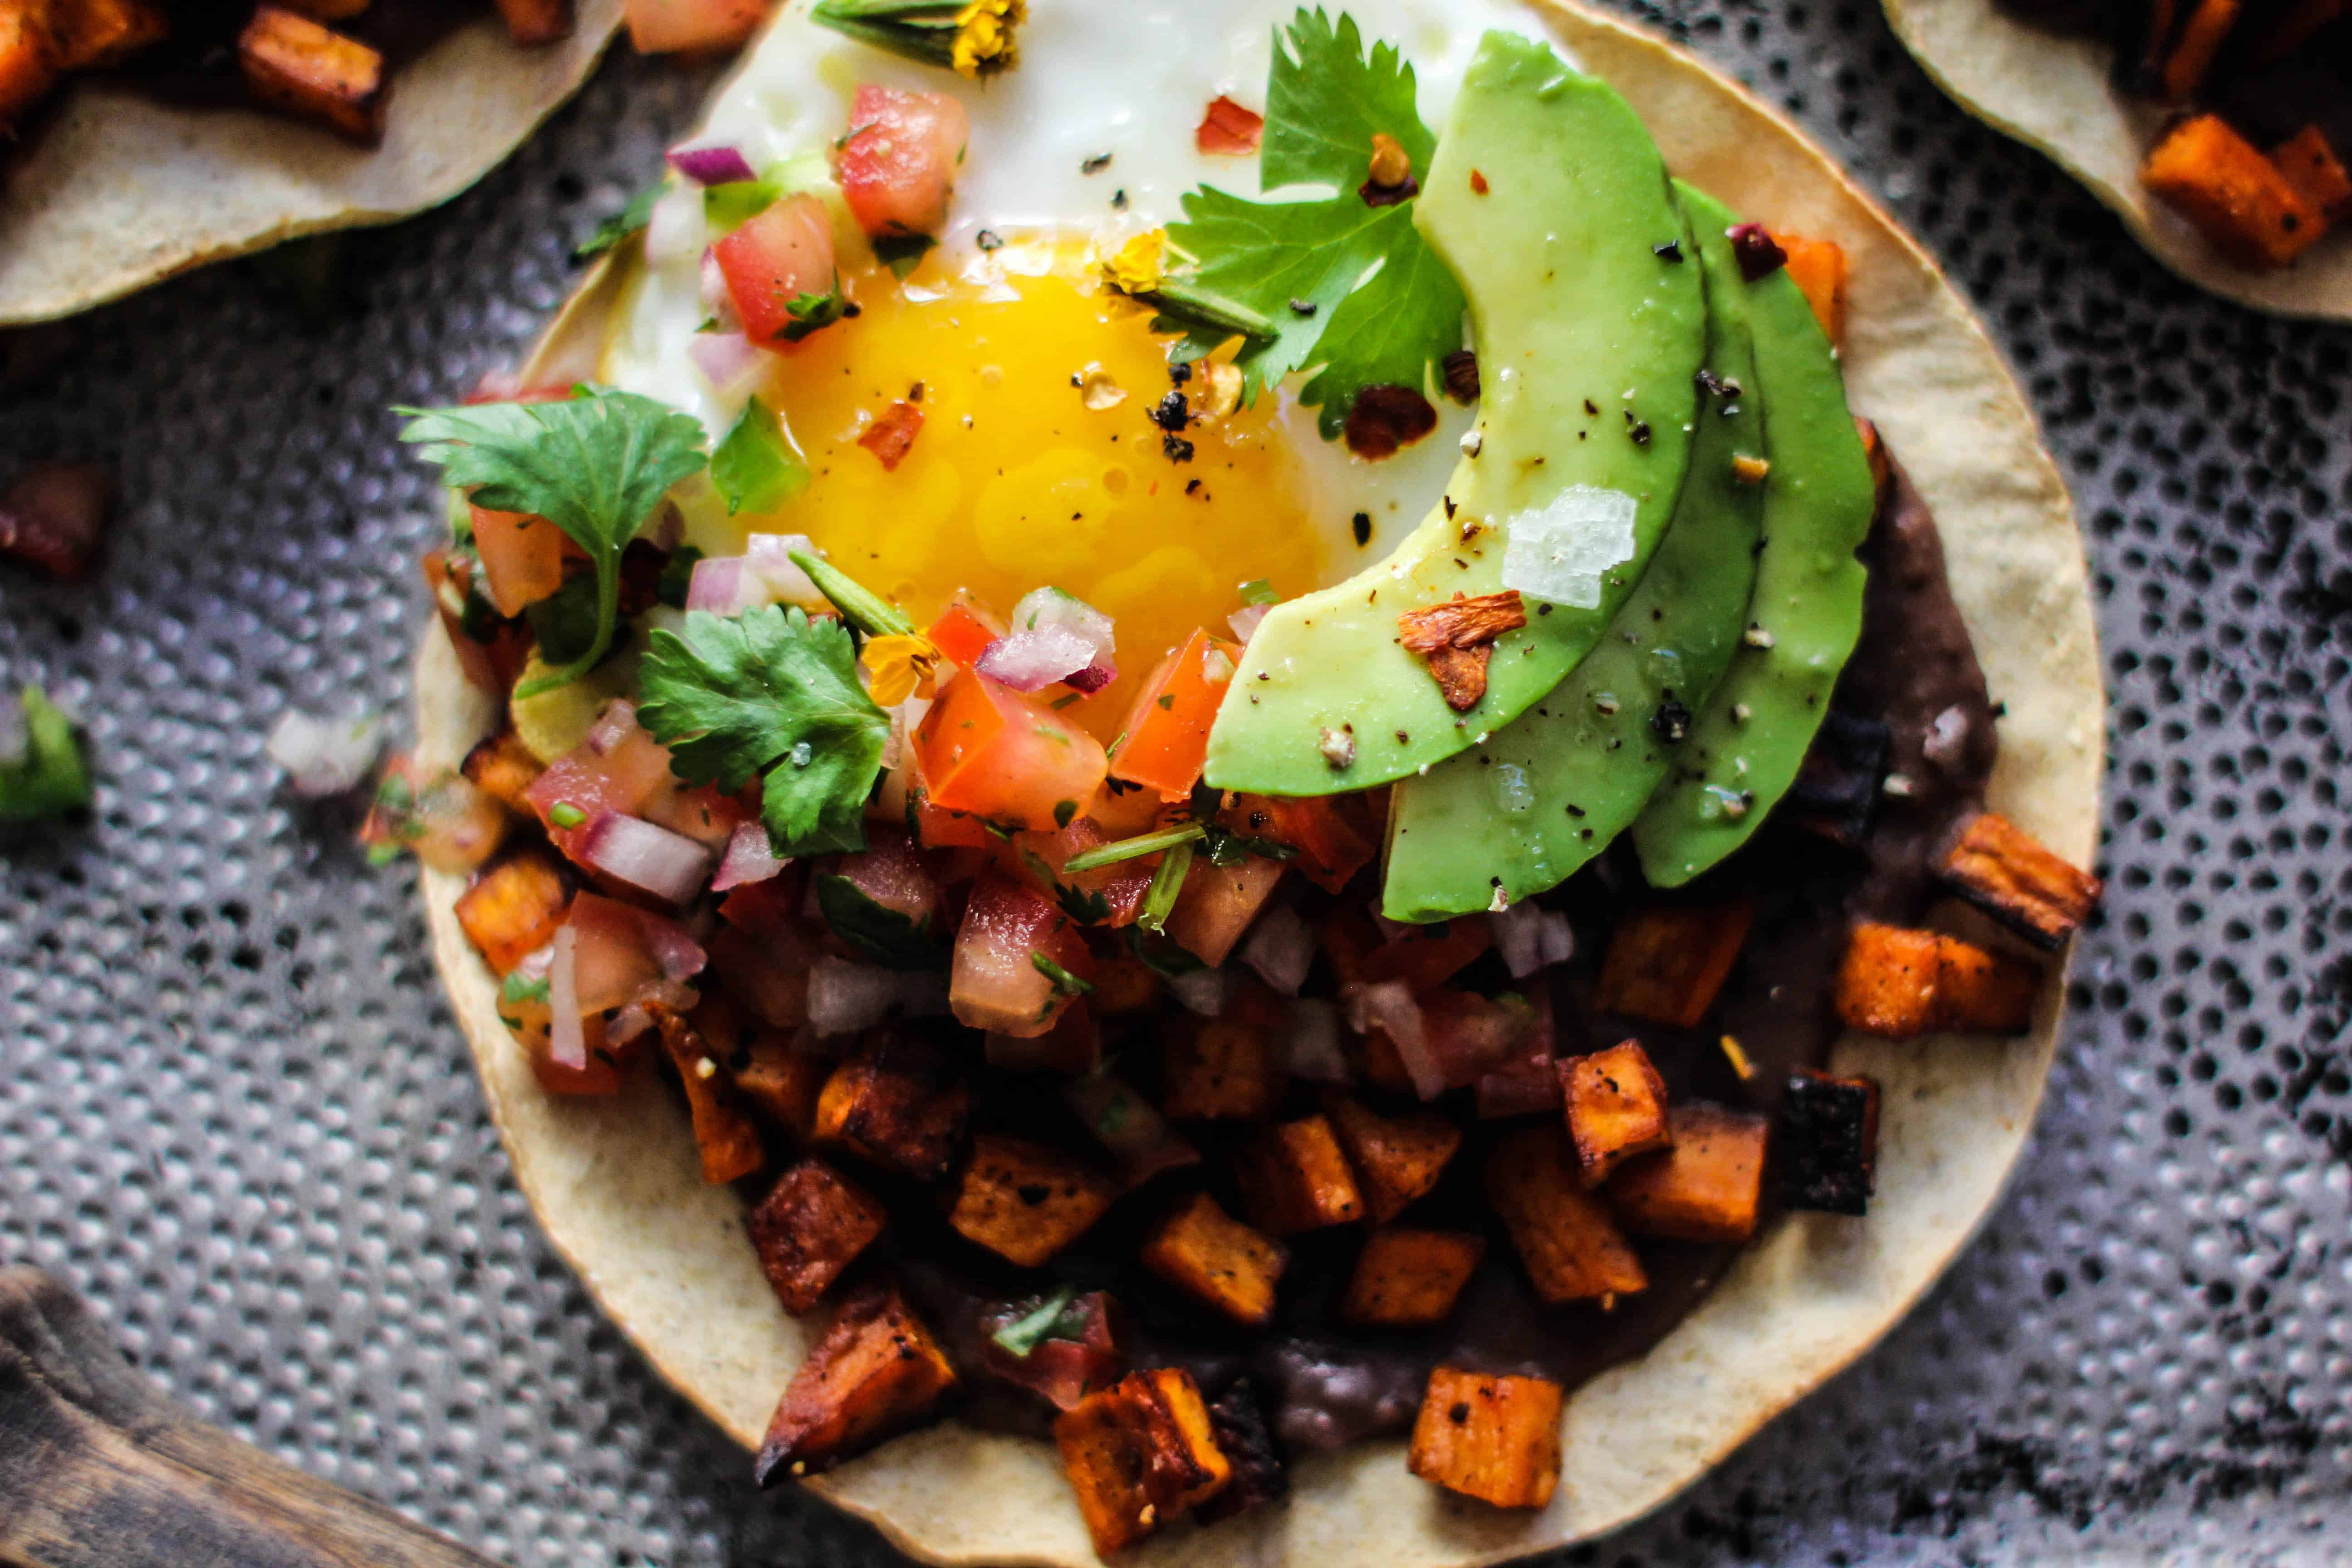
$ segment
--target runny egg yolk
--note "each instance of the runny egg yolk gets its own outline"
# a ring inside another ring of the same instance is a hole
[[[1286,598],[1322,581],[1322,548],[1299,500],[1299,476],[1271,397],[1217,415],[1206,370],[1176,384],[1146,309],[1105,293],[1090,277],[1083,253],[1041,244],[1014,246],[952,276],[934,258],[902,284],[880,267],[846,280],[860,312],[790,350],[766,389],[806,457],[812,479],[803,495],[753,527],[810,535],[835,563],[926,625],[962,589],[1003,616],[1027,591],[1053,584],[1114,617],[1120,679],[1073,714],[1108,739],[1144,676],[1198,626],[1223,636],[1242,585],[1262,578]],[[858,440],[899,401],[920,409],[921,427],[894,469]],[[1151,417],[1172,391],[1204,417],[1170,433]]]

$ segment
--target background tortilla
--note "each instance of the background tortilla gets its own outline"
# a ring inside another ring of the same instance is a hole
[[[2050,157],[2118,216],[2142,245],[2166,267],[2192,284],[2259,310],[2289,317],[2352,321],[2352,238],[2331,235],[2286,270],[2263,273],[2239,267],[2216,251],[2185,219],[2144,190],[2137,171],[2171,114],[2159,107],[2118,92],[2110,77],[2114,51],[2100,41],[2028,26],[1990,0],[1882,0],[1893,30],[1932,79],[1970,114]]]
[[[1290,1502],[1207,1530],[1182,1529],[1121,1554],[1121,1563],[1454,1568],[1540,1552],[1610,1530],[1663,1504],[1776,1415],[1871,1347],[1934,1281],[1991,1209],[2029,1131],[2058,1037],[2063,984],[2053,972],[2030,1037],[1840,1042],[1838,1070],[1875,1075],[1884,1087],[1878,1194],[1867,1220],[1786,1216],[1741,1255],[1712,1294],[1652,1352],[1578,1389],[1564,1413],[1563,1479],[1548,1510],[1504,1514],[1410,1478],[1401,1438],[1301,1460]],[[1556,5],[1557,37],[1641,111],[1672,168],[1756,219],[1838,239],[1854,264],[1843,364],[1853,405],[1876,420],[1942,524],[1952,584],[1996,699],[2009,704],[1990,802],[2063,856],[2087,866],[2096,847],[2104,702],[2083,552],[2066,491],[1999,353],[1929,258],[1783,119],[1692,58],[1615,18]],[[684,1108],[659,1089],[604,1101],[546,1097],[496,1015],[496,984],[454,920],[464,879],[429,872],[423,879],[434,951],[525,1196],[592,1296],[672,1384],[739,1442],[752,1447],[823,1316],[801,1323],[783,1314],[757,1266],[732,1190],[705,1187]],[[944,1424],[915,1432],[808,1485],[919,1557],[947,1563],[1090,1565],[1096,1559],[1050,1444]],[[495,704],[466,685],[438,629],[426,635],[417,672],[421,758],[452,763],[495,721]],[[535,365],[578,364],[614,297],[610,267],[593,275],[552,328]]]
[[[394,73],[382,146],[363,149],[309,123],[257,110],[171,105],[122,82],[89,77],[68,85],[0,184],[0,327],[52,320],[89,309],[202,264],[253,252],[303,235],[395,220],[452,198],[496,165],[583,84],[621,20],[622,0],[579,0],[572,36],[543,47],[516,47],[492,6]]]

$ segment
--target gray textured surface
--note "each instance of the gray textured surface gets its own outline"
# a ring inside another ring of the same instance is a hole
[[[562,249],[642,178],[698,100],[701,78],[623,58],[509,167],[447,210],[347,244],[340,300],[315,314],[277,268],[245,263],[189,279],[0,355],[0,471],[32,455],[114,462],[128,499],[106,569],[71,591],[0,572],[0,676],[42,679],[87,721],[101,785],[91,823],[0,843],[0,1260],[47,1266],[89,1293],[144,1367],[201,1415],[516,1564],[694,1567],[889,1562],[869,1532],[793,1499],[753,1495],[744,1460],[651,1377],[535,1236],[434,985],[408,874],[368,872],[338,816],[292,808],[275,790],[260,742],[283,705],[394,707],[424,600],[413,559],[438,525],[425,471],[393,448],[386,404],[448,399],[515,353],[572,277]],[[1945,258],[2021,369],[2074,487],[2088,534],[2115,711],[2107,913],[2082,947],[2074,1019],[2035,1142],[1986,1237],[1886,1344],[1655,1520],[1570,1559],[1610,1563],[2061,1562],[2168,1552],[2214,1562],[2343,1562],[2352,1548],[2352,867],[2340,801],[2352,626],[2352,332],[2269,322],[2187,293],[2045,163],[1964,121],[1905,58],[1870,6],[1652,11],[1800,116]]]

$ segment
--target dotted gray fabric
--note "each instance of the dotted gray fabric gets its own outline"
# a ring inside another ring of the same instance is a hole
[[[671,64],[619,58],[510,164],[446,210],[388,228],[195,275],[61,330],[0,339],[0,470],[51,454],[116,465],[126,500],[105,570],[71,590],[0,571],[0,677],[40,679],[85,721],[101,785],[93,820],[0,842],[0,1260],[49,1268],[90,1295],[140,1363],[203,1417],[519,1566],[878,1564],[894,1560],[870,1531],[794,1496],[755,1495],[745,1460],[651,1376],[533,1231],[430,973],[409,872],[366,869],[341,811],[299,808],[277,790],[261,740],[283,707],[400,709],[425,598],[413,560],[440,525],[425,471],[394,447],[387,404],[449,400],[515,353],[575,276],[565,248],[646,176],[710,79]],[[1697,3],[1646,13],[1796,113],[1945,258],[2021,370],[2075,489],[2090,546],[2114,709],[2107,911],[2082,943],[2073,1021],[2035,1142],[1982,1240],[1887,1342],[1653,1521],[1569,1557],[1576,1563],[2051,1563],[2147,1554],[2231,1563],[2342,1562],[2352,1510],[2352,870],[2339,797],[2352,613],[2351,332],[2263,320],[2177,285],[2049,164],[1971,123],[1937,94],[1865,5]]]

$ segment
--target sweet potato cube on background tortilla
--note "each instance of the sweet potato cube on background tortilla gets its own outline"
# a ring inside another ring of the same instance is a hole
[[[571,0],[497,0],[498,7],[507,26],[509,39],[518,46],[532,47],[551,43],[570,35],[573,23]]]
[[[1044,1144],[1020,1139],[985,1134],[974,1137],[971,1155],[960,1177],[949,1218],[951,1226],[968,1238],[1022,1267],[1037,1268],[1067,1247],[1100,1218],[1119,1193],[1118,1184],[1076,1156]]]
[[[1669,1139],[1665,1085],[1639,1042],[1629,1039],[1602,1051],[1557,1063],[1567,1123],[1585,1186],[1598,1186],[1622,1160],[1664,1147]]]
[[[876,1281],[845,1300],[832,1325],[792,1378],[772,1420],[753,1470],[757,1483],[764,1487],[785,1474],[796,1476],[827,1469],[927,1415],[959,1378],[939,1343],[894,1285]]]
[[[1171,1022],[1165,1040],[1163,1112],[1175,1120],[1264,1120],[1271,1117],[1278,1103],[1283,1084],[1273,1036],[1251,1008],[1230,1008],[1218,1018],[1181,1017]]]
[[[466,778],[518,814],[530,815],[533,810],[525,795],[545,769],[514,730],[509,729],[478,742],[468,753],[460,769]]]
[[[1417,1109],[1394,1117],[1379,1114],[1351,1097],[1336,1093],[1328,1097],[1324,1105],[1334,1132],[1353,1168],[1367,1211],[1375,1222],[1385,1223],[1434,1187],[1462,1143],[1463,1131],[1440,1112]]]
[[[1696,1026],[1728,976],[1752,924],[1753,906],[1740,901],[1719,905],[1655,905],[1628,912],[1618,921],[1603,961],[1596,1001],[1600,1010],[1681,1028]]]
[[[2021,1033],[2029,1028],[2042,978],[2038,965],[1933,931],[1864,922],[1854,927],[1840,970],[1835,996],[1837,1016],[1847,1026],[1889,1038],[1906,1038],[1940,1030]]]
[[[1208,1406],[1212,1436],[1233,1472],[1227,1484],[1196,1509],[1196,1517],[1204,1522],[1214,1522],[1284,1498],[1290,1489],[1287,1473],[1277,1452],[1255,1389],[1246,1377],[1236,1380]]]
[[[1442,1365],[1432,1371],[1412,1433],[1407,1465],[1412,1473],[1455,1492],[1504,1508],[1541,1508],[1550,1500],[1560,1469],[1559,1431],[1563,1393],[1559,1384],[1539,1378],[1488,1375]]]
[[[256,99],[334,130],[352,141],[373,147],[381,141],[389,90],[381,53],[295,12],[266,4],[257,6],[237,42],[237,58],[249,90]]]
[[[2032,1027],[2034,1004],[2042,989],[2042,971],[2039,963],[1981,948],[1954,937],[1943,936],[1938,946],[1941,971],[1938,1027],[1958,1031],[2021,1035]]]
[[[940,1057],[920,1046],[886,1037],[841,1063],[827,1080],[819,1099],[814,1137],[817,1142],[844,1149],[871,1163],[919,1180],[930,1180],[945,1173],[961,1147],[969,1107],[969,1089]]]
[[[2352,172],[2347,172],[2343,158],[2320,125],[2307,123],[2297,134],[2271,151],[2271,159],[2305,200],[2333,223],[2352,216]]]
[[[1667,1149],[1627,1162],[1612,1175],[1606,1190],[1611,1209],[1627,1231],[1690,1241],[1738,1245],[1752,1237],[1759,1219],[1770,1124],[1763,1116],[1701,1102],[1675,1106],[1668,1112],[1673,1137]]]
[[[1879,1086],[1869,1077],[1841,1078],[1801,1069],[1788,1076],[1780,1109],[1776,1154],[1782,1206],[1859,1216],[1864,1215],[1874,1184],[1879,1112]]]
[[[1774,230],[1773,237],[1785,253],[1784,269],[1804,296],[1833,348],[1842,344],[1845,320],[1849,265],[1843,248],[1833,241]]]
[[[1288,1259],[1281,1244],[1228,1215],[1211,1195],[1198,1193],[1172,1212],[1154,1231],[1142,1248],[1141,1261],[1155,1274],[1238,1323],[1254,1326],[1266,1322],[1273,1314],[1276,1285]]]
[[[1352,1222],[1363,1215],[1363,1204],[1357,1184],[1328,1118],[1318,1114],[1266,1130],[1240,1157],[1236,1172],[1252,1222],[1271,1234],[1284,1235]]]
[[[754,1108],[799,1142],[805,1143],[812,1140],[822,1089],[835,1069],[832,1059],[795,1048],[789,1037],[775,1029],[760,1028],[743,1047],[748,1059],[734,1070],[735,1084]]]
[[[50,21],[49,7],[41,0],[0,0],[0,130],[9,127],[43,99],[58,82],[64,69],[60,48]]]
[[[1969,819],[1938,865],[1938,877],[1955,891],[2020,937],[2044,950],[2056,950],[2087,918],[2102,893],[2101,881],[2056,856],[2003,816],[1986,811]]]
[[[1360,1255],[1341,1300],[1340,1313],[1349,1322],[1387,1327],[1423,1327],[1444,1321],[1484,1255],[1486,1238],[1468,1233],[1385,1226],[1372,1232]]]
[[[461,928],[493,973],[503,978],[529,955],[551,941],[562,924],[571,898],[553,857],[535,848],[517,853],[482,871],[453,908]]]
[[[2242,266],[2262,269],[2287,267],[2326,232],[2327,222],[2276,165],[2219,116],[2200,113],[2174,126],[2145,157],[2140,178],[2149,191],[2176,208],[2214,247]]]
[[[706,1184],[722,1185],[756,1172],[766,1161],[765,1148],[757,1128],[720,1062],[721,1055],[688,1019],[667,1015],[660,1020],[660,1035],[678,1073],[688,1100]]]
[[[1585,1191],[1565,1129],[1539,1124],[1515,1130],[1499,1141],[1485,1172],[1490,1204],[1507,1229],[1538,1297],[1549,1304],[1633,1293],[1646,1289],[1648,1280],[1640,1260],[1600,1198]]]
[[[1156,1531],[1176,1516],[1217,1495],[1232,1480],[1233,1466],[1217,1446],[1208,1410],[1190,1373],[1166,1368],[1131,1374],[1108,1389],[1090,1394],[1055,1419],[1055,1433],[1065,1468],[1097,1552],[1108,1555]]]
[[[113,65],[170,36],[170,21],[162,8],[147,0],[55,0],[50,9],[58,35],[61,66],[69,71]]]
[[[825,1163],[811,1158],[791,1166],[748,1218],[750,1236],[765,1274],[786,1310],[796,1314],[809,1311],[837,1279],[886,1228],[887,1213],[882,1205]]]

